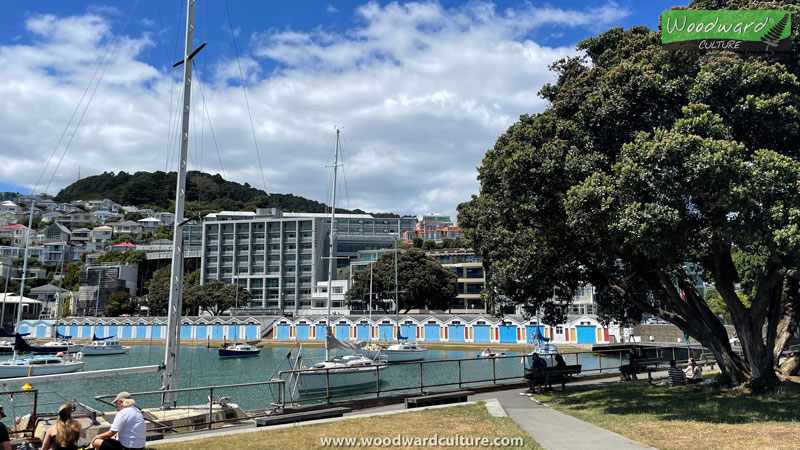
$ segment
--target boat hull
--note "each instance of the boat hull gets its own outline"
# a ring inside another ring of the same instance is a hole
[[[236,358],[245,357],[260,356],[260,350],[248,351],[233,350],[223,349],[219,349],[219,358]]]
[[[25,377],[30,376],[58,374],[75,372],[83,369],[84,362],[73,362],[66,364],[38,365],[0,365],[0,379],[5,378],[10,378]]]
[[[380,381],[380,371],[386,368],[385,364],[355,368],[335,369],[330,369],[328,374],[323,370],[310,370],[299,373],[300,380],[297,387],[298,393],[302,396],[306,396],[316,394],[325,394],[328,390],[331,392],[338,392],[359,390],[371,387],[376,387],[376,383]]]
[[[99,347],[86,346],[82,351],[84,356],[98,356],[111,355],[124,354],[129,351],[130,347],[109,348],[107,347]]]
[[[427,350],[388,350],[388,349],[380,352],[381,357],[390,363],[417,361],[424,360],[427,352]]]

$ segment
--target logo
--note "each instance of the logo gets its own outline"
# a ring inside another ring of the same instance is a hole
[[[668,10],[662,12],[661,21],[662,44],[665,48],[676,50],[693,50],[698,51],[717,50],[759,52],[790,51],[791,15],[789,11],[775,10]]]

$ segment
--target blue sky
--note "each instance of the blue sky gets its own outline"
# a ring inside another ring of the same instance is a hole
[[[568,0],[558,2],[476,1],[409,2],[323,1],[292,2],[227,0],[240,60],[236,59],[225,1],[197,0],[195,46],[206,40],[208,45],[195,62],[194,107],[189,168],[208,171],[273,192],[297,194],[320,201],[327,200],[335,124],[343,128],[345,165],[338,206],[410,214],[441,211],[455,216],[455,207],[478,191],[475,169],[498,136],[522,114],[540,112],[547,106],[535,93],[553,78],[546,65],[560,58],[576,54],[574,44],[613,26],[657,25],[659,12],[676,3],[660,1],[595,2]],[[0,189],[54,193],[78,178],[108,171],[175,170],[175,105],[178,101],[177,72],[170,68],[183,41],[182,0],[96,2],[4,1],[0,24],[0,169]],[[114,54],[110,64],[101,66],[100,83],[89,84],[107,48]],[[248,88],[246,101],[240,80],[240,65]],[[66,127],[75,110],[81,121]]]

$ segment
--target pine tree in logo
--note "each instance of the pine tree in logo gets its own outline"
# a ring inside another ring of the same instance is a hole
[[[766,44],[766,48],[765,50],[769,51],[771,47],[777,47],[782,33],[788,22],[789,18],[789,14],[787,14],[769,30],[761,38],[762,42]]]

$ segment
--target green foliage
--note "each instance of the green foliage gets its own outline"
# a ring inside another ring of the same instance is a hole
[[[238,304],[242,306],[247,304],[251,297],[250,292],[240,287],[237,292],[236,285],[226,285],[218,280],[211,280],[200,286],[200,269],[184,275],[183,286],[183,306],[182,310],[184,315],[199,315],[201,309],[213,315],[220,315],[235,305],[238,297]],[[151,280],[146,283],[147,292],[147,305],[150,309],[152,315],[165,315],[169,300],[170,286],[170,274],[171,266],[166,266],[155,271]]]
[[[413,308],[421,308],[437,310],[446,310],[457,296],[457,278],[453,273],[443,267],[431,257],[427,257],[421,249],[411,248],[398,255],[397,271],[400,309],[407,311]],[[384,300],[381,304],[394,299],[395,291],[395,276],[394,253],[386,253],[373,264],[372,291],[378,299]],[[359,272],[354,276],[353,285],[347,292],[346,298],[349,303],[368,301],[370,289],[370,269]]]
[[[164,239],[171,240],[173,239],[173,235],[172,230],[164,226],[159,226],[154,234],[153,239]],[[202,212],[200,216],[203,216]]]
[[[413,247],[418,248],[422,248],[422,247],[424,243],[423,239],[419,237],[414,237],[413,240]]]
[[[137,212],[130,212],[132,213],[128,213],[124,214],[124,220],[127,221],[137,221],[143,219],[144,217],[141,213]]]
[[[191,217],[206,211],[235,210],[275,207],[288,212],[305,212],[322,213],[328,209],[324,204],[291,194],[269,194],[246,183],[242,184],[225,180],[218,174],[214,175],[191,171],[187,174],[186,197],[186,216]],[[81,179],[61,190],[55,199],[60,202],[67,202],[80,199],[107,198],[124,205],[146,206],[156,210],[174,210],[176,179],[176,172],[165,173],[164,171],[127,173],[123,171],[116,174],[109,172]],[[347,211],[342,212],[364,213],[360,210]]]
[[[169,300],[170,282],[170,274],[171,266],[165,266],[155,271],[151,279],[145,283],[145,288],[148,290],[147,295],[147,306],[152,316],[162,315],[166,315]]]
[[[41,216],[34,215],[32,225],[32,229],[37,231],[43,229],[48,224],[42,223]],[[25,215],[16,222],[23,225],[27,227],[29,223],[30,215]]]
[[[138,265],[146,262],[146,252],[138,250],[129,250],[124,252],[117,250],[111,250],[97,258],[96,263],[116,263]]]
[[[71,296],[67,296],[65,299],[63,309],[61,315],[61,317],[68,317],[70,314],[71,310],[70,306],[71,300]]]
[[[138,304],[132,300],[130,294],[124,291],[120,291],[110,294],[105,306],[105,316],[110,317],[116,317],[125,314],[135,314],[138,310]]]
[[[27,261],[27,265],[30,267],[41,267],[42,263],[37,259],[33,257],[28,257]],[[14,258],[12,261],[12,265],[16,266],[21,267],[24,265],[24,257],[17,257],[19,258]]]
[[[505,306],[520,304],[528,315],[543,309],[546,322],[559,323],[578,289],[588,282],[595,286],[605,315],[630,323],[644,311],[663,317],[717,351],[731,355],[722,368],[741,383],[751,367],[757,376],[774,377],[766,338],[741,343],[750,348],[748,362],[731,353],[723,327],[710,312],[683,263],[692,263],[706,270],[706,280],[715,283],[737,329],[776,330],[782,311],[799,296],[782,288],[787,271],[800,267],[800,85],[796,60],[787,65],[767,63],[764,59],[723,52],[676,52],[662,49],[659,34],[643,26],[624,30],[615,28],[579,43],[580,56],[562,59],[551,66],[558,80],[543,87],[540,94],[550,106],[541,114],[520,117],[487,152],[479,171],[480,194],[459,206],[459,222],[486,264],[489,308],[499,314]],[[724,2],[727,8],[757,9],[767,7],[800,13],[800,6],[793,2],[741,1]],[[792,45],[800,44],[800,27],[793,27]],[[739,281],[748,304],[734,291]],[[775,345],[785,345],[782,327]]]
[[[128,234],[123,234],[119,236],[111,239],[107,242],[107,245],[113,246],[122,243],[134,243],[134,239]]]

